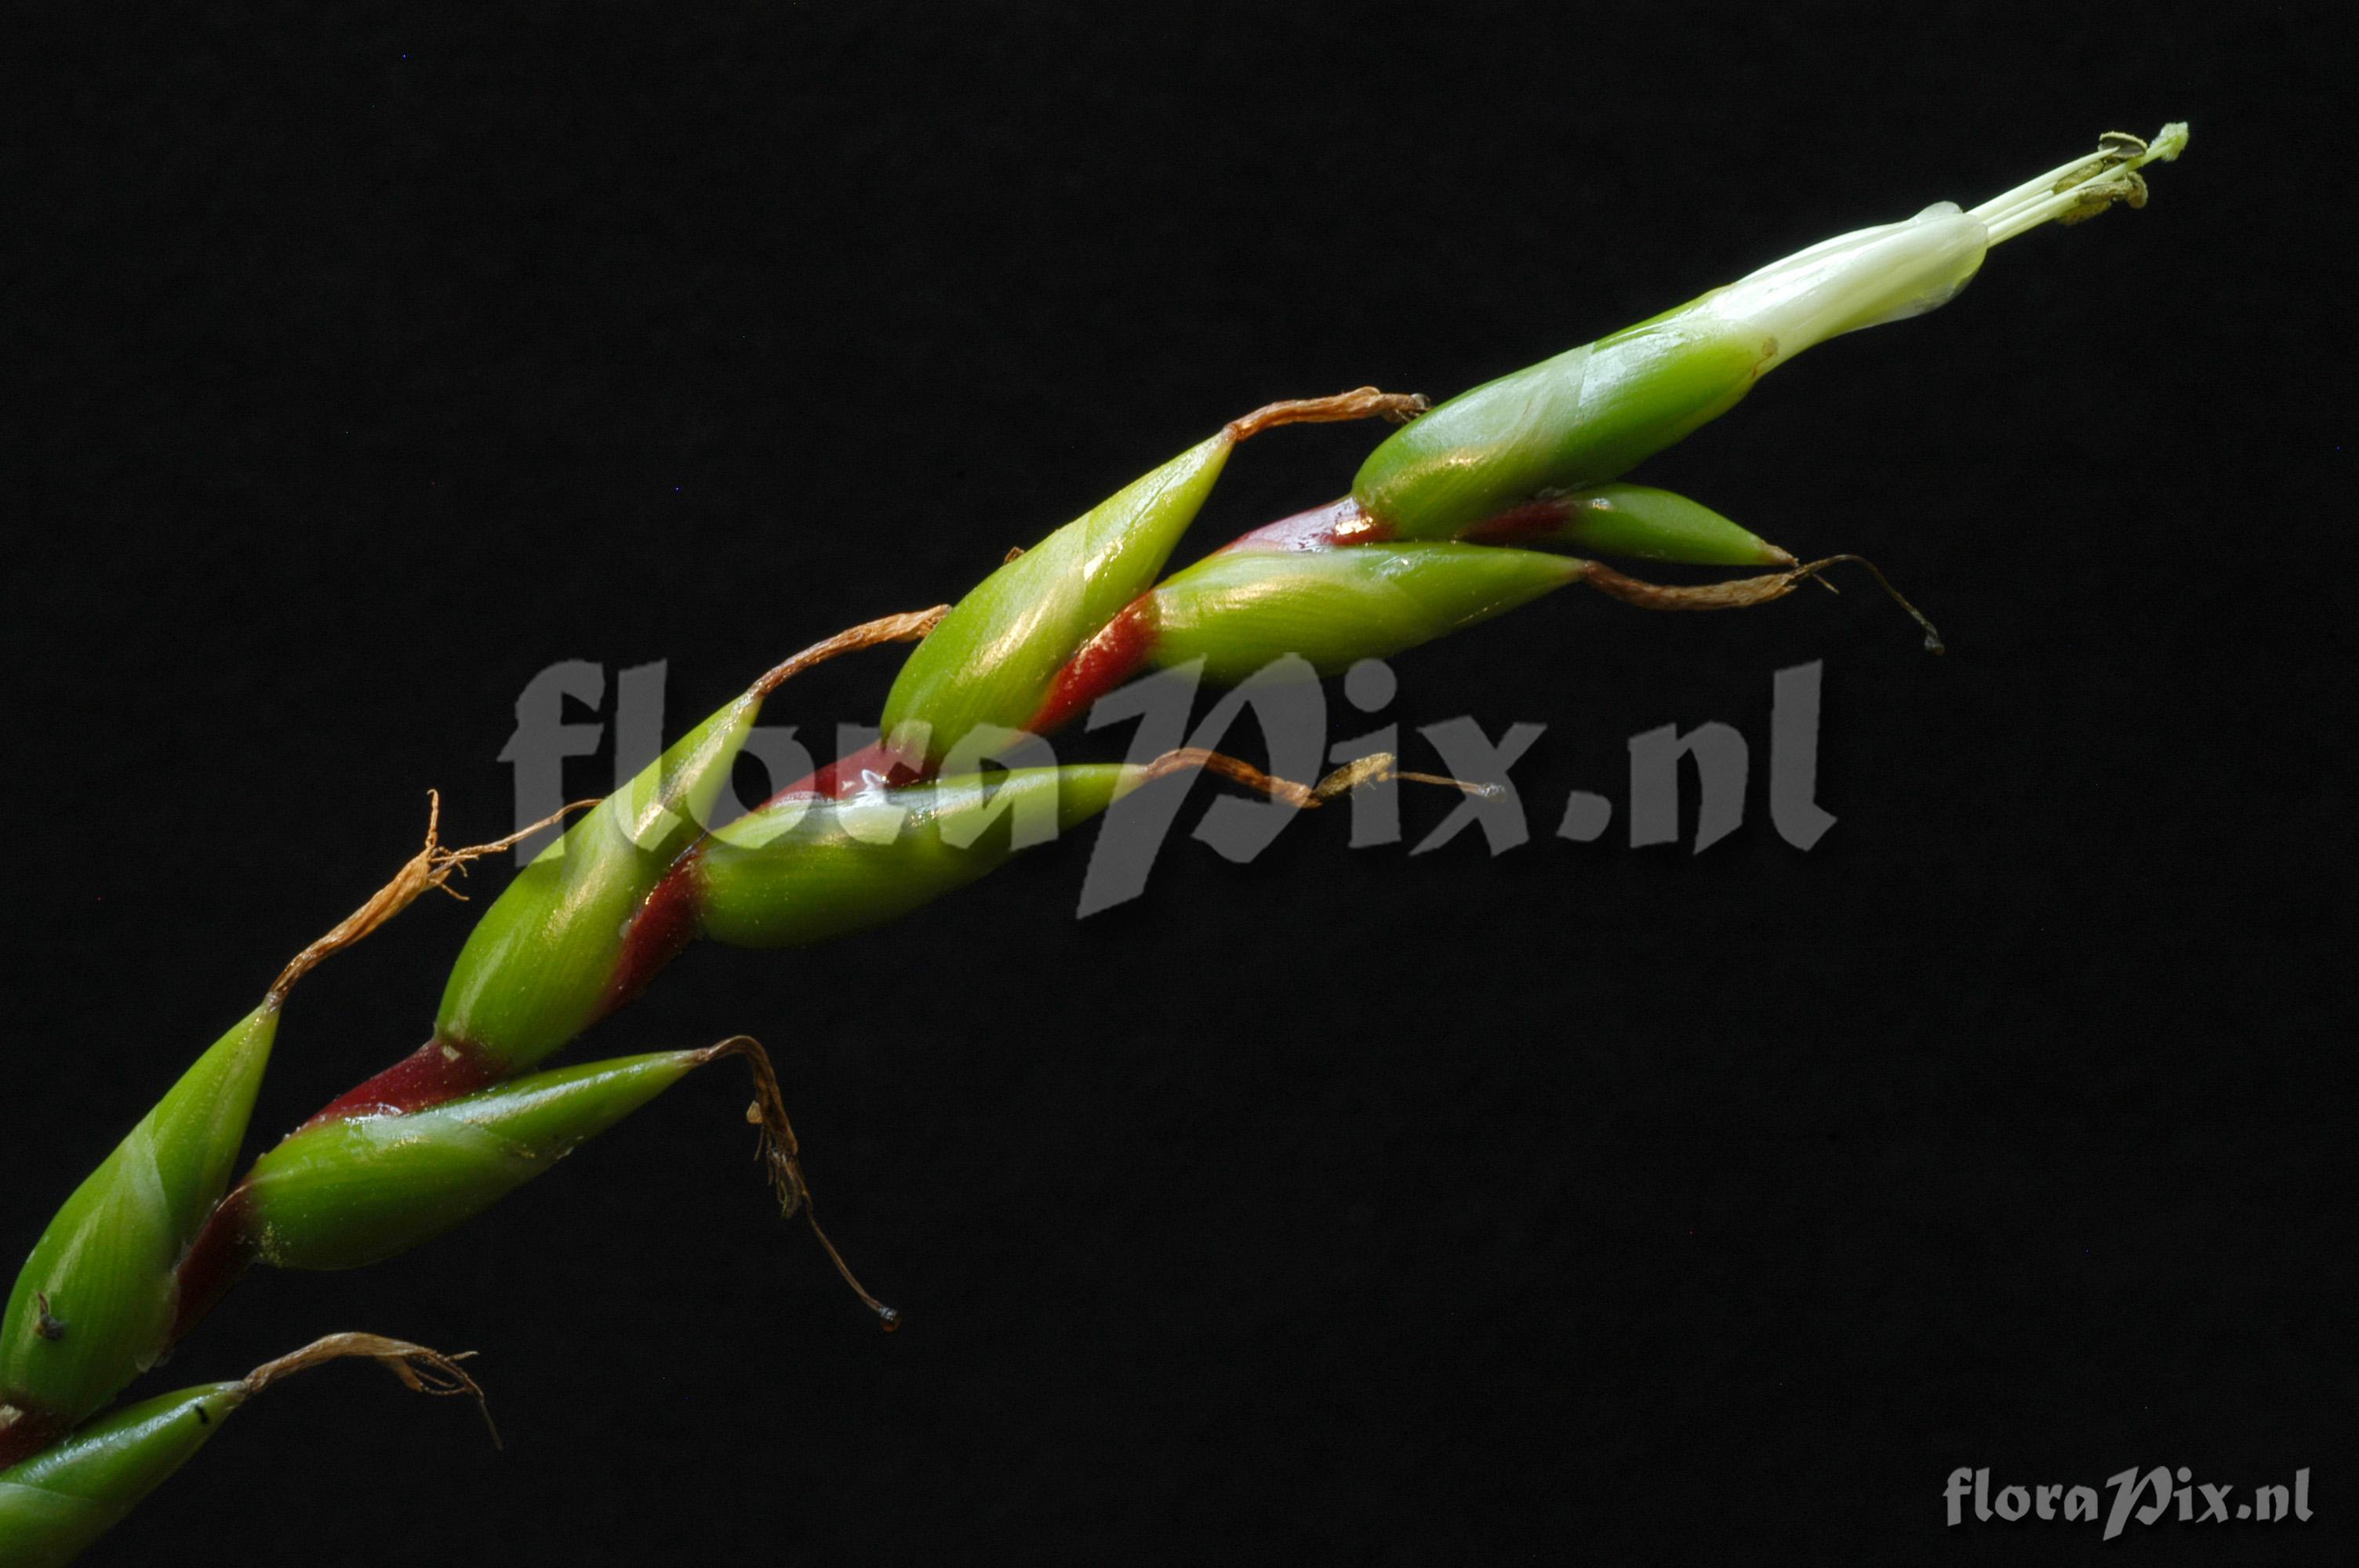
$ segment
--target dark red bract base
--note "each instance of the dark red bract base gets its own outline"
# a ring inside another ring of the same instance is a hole
[[[215,1206],[177,1270],[175,1314],[168,1344],[175,1345],[209,1314],[223,1294],[249,1270],[259,1255],[249,1227],[245,1184],[241,1182]]]
[[[1495,545],[1514,545],[1551,532],[1562,524],[1571,514],[1571,505],[1561,498],[1542,498],[1495,514],[1468,528],[1462,536],[1469,542]]]
[[[1034,735],[1047,735],[1083,712],[1102,696],[1125,681],[1144,665],[1158,634],[1151,592],[1130,603],[1075,654],[1055,676],[1047,697],[1027,727]]]
[[[403,1114],[426,1108],[497,1083],[507,1076],[506,1065],[472,1043],[438,1037],[419,1047],[412,1054],[342,1095],[301,1125],[306,1128],[323,1122],[370,1115]]]
[[[66,1433],[69,1424],[51,1412],[27,1405],[21,1397],[0,1390],[0,1405],[11,1406],[22,1412],[13,1422],[0,1432],[0,1472],[44,1451]]]
[[[701,844],[685,852],[645,898],[627,924],[614,974],[602,1005],[602,1017],[635,1000],[653,979],[696,936],[700,914],[701,889],[698,878]]]
[[[1383,542],[1394,536],[1391,524],[1366,513],[1355,500],[1347,497],[1256,528],[1212,553],[1218,554],[1243,549],[1318,550]]]
[[[872,776],[890,787],[921,781],[925,772],[880,741],[848,753],[801,780],[773,794],[756,811],[795,795],[815,795],[832,800],[852,793]]]

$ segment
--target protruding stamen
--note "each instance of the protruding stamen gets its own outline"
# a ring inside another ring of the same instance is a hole
[[[1985,225],[1993,246],[2048,222],[2070,224],[2093,216],[2119,200],[2136,208],[2144,205],[2147,188],[2137,171],[2148,163],[2173,161],[2187,146],[2190,132],[2186,123],[2175,122],[2165,125],[2150,143],[2123,132],[2106,132],[2095,151],[2051,170],[1972,210]]]

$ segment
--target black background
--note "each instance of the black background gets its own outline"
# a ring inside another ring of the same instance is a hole
[[[739,1080],[694,1081],[457,1234],[367,1272],[250,1281],[147,1389],[223,1376],[342,1327],[478,1350],[509,1444],[358,1369],[318,1373],[261,1404],[113,1537],[93,1561],[584,1562],[1309,1556],[1381,1561],[2081,1556],[2092,1527],[1941,1523],[1947,1473],[2075,1484],[2162,1463],[2245,1488],[2314,1468],[2310,1524],[2134,1528],[2124,1558],[2347,1562],[2353,1537],[2352,1240],[2332,1173],[2349,1164],[2346,964],[2348,298],[2333,116],[2351,74],[2299,9],[2217,7],[2208,22],[2110,6],[2015,29],[1958,5],[1725,15],[1666,8],[678,8],[636,21],[556,7],[371,19],[214,5],[12,55],[21,89],[7,269],[6,816],[12,831],[0,1240],[13,1253],[175,1072],[413,846],[431,784],[460,841],[507,829],[514,696],[554,660],[668,661],[675,729],[787,652],[853,621],[956,596],[1002,557],[1249,406],[1365,383],[1445,395],[1621,325],[1835,232],[1998,191],[2117,127],[2195,124],[2148,210],[2008,243],[1955,307],[1821,349],[1646,472],[1802,551],[1875,557],[1950,634],[1940,661],[1872,590],[1719,617],[1658,617],[1576,593],[1403,658],[1394,719],[1549,725],[1516,774],[1537,830],[1524,849],[1350,849],[1332,813],[1245,868],[1177,843],[1138,903],[1076,921],[1087,839],[1043,852],[887,931],[792,955],[697,949],[586,1044],[607,1054],[756,1033],[776,1048],[832,1233],[908,1326],[882,1337],[749,1170]],[[421,1039],[468,912],[436,901],[310,980],[292,1006],[256,1127],[270,1135]],[[1704,854],[1626,844],[1626,738],[1717,719],[1756,747],[1748,825]],[[1242,452],[1183,554],[1343,491],[1374,427],[1274,435]],[[1840,823],[1804,854],[1766,817],[1771,674],[1826,661],[1820,796]],[[816,731],[873,717],[893,659],[873,654],[800,682],[766,717]],[[1621,804],[1600,843],[1549,836],[1571,788]]]

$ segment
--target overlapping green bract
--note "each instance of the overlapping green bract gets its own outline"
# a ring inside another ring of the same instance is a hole
[[[1796,563],[1789,554],[1702,504],[1666,490],[1616,481],[1571,492],[1541,508],[1514,537],[1522,542],[1560,546],[1586,554],[1693,565],[1739,568],[1791,566]]]
[[[600,804],[525,868],[480,920],[452,968],[436,1020],[437,1039],[463,1043],[512,1073],[529,1067],[563,1045],[607,1009],[628,916],[683,850],[699,838],[761,704],[751,692],[711,717],[621,789]]]
[[[881,727],[888,741],[913,760],[936,764],[963,739],[980,729],[1023,730],[1039,710],[1055,676],[1075,649],[1152,583],[1221,473],[1234,442],[1225,431],[1196,446],[1126,487],[1002,567],[967,595],[908,657],[886,700]]]
[[[1353,496],[1399,539],[1450,539],[1545,491],[1577,489],[1612,480],[1734,405],[1748,390],[1776,347],[1760,333],[1717,321],[1688,325],[1674,318],[1621,332],[1484,384],[1440,406],[1392,435],[1368,457],[1353,482]]]
[[[1322,676],[1340,673],[1361,659],[1386,657],[1505,611],[1581,579],[1586,562],[1534,551],[1446,542],[1368,545],[1319,551],[1232,549],[1212,556],[1159,585],[1148,601],[1155,636],[1151,662],[1166,667],[1201,659],[1203,677],[1219,685],[1236,684],[1288,654],[1305,659]]]
[[[174,1267],[228,1185],[276,1033],[279,1009],[274,1000],[250,1012],[212,1045],[69,1199],[43,1233],[16,1282],[0,1331],[0,1403],[72,1423],[102,1406],[167,1349],[174,1305]]]
[[[646,1054],[544,1072],[412,1113],[317,1122],[291,1135],[258,1160],[240,1196],[263,1261],[291,1270],[338,1270],[358,1267],[398,1254],[465,1220],[534,1177],[668,1088],[706,1058],[698,1051]]]
[[[405,1341],[368,1334],[348,1333],[329,1336],[256,1368],[241,1380],[204,1384],[160,1396],[93,1420],[37,1455],[0,1471],[0,1557],[10,1568],[50,1568],[70,1562],[196,1454],[236,1411],[279,1379],[333,1360],[363,1357],[387,1368],[409,1389],[422,1393],[484,1396],[456,1358]],[[201,1551],[187,1554],[197,1560],[212,1560]]]
[[[55,1568],[71,1562],[196,1454],[245,1400],[245,1390],[239,1383],[224,1382],[194,1387],[137,1403],[89,1423],[68,1440],[0,1475],[0,1541],[8,1568]]]
[[[859,794],[842,800],[788,796],[720,831],[696,860],[701,935],[728,945],[753,947],[796,946],[889,922],[986,874],[1019,851],[1086,822],[1136,784],[1140,770],[1114,763],[1011,769],[988,780],[972,776]]]

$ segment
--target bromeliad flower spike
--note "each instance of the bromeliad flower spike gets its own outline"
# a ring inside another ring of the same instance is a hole
[[[1646,609],[1719,609],[1775,600],[1845,557],[1805,563],[1699,503],[1623,480],[1636,464],[1730,409],[1768,371],[1828,338],[1930,310],[1951,299],[1997,243],[2147,196],[2142,168],[2179,156],[2188,131],[2173,124],[2151,141],[2109,133],[2094,151],[1969,211],[1941,202],[1906,221],[1838,236],[1636,325],[1441,403],[1371,390],[1273,404],[1235,420],[1007,561],[954,606],[885,618],[824,641],[771,671],[620,791],[583,813],[490,904],[457,958],[425,1046],[333,1102],[230,1182],[285,1003],[304,970],[375,927],[482,851],[426,849],[353,917],[299,957],[261,1002],[199,1058],[56,1214],[18,1278],[0,1325],[0,1561],[64,1563],[190,1457],[222,1418],[282,1372],[335,1355],[368,1355],[431,1387],[473,1389],[448,1359],[399,1341],[342,1335],[236,1382],[208,1384],[103,1413],[255,1267],[344,1270],[397,1254],[487,1206],[701,1066],[733,1059],[753,1073],[756,1124],[783,1208],[810,1216],[810,1193],[769,1057],[748,1038],[555,1069],[542,1065],[590,1024],[631,1001],[690,940],[758,948],[803,945],[891,920],[1000,866],[1026,841],[1003,817],[1074,827],[1158,777],[1202,771],[1303,809],[1396,772],[1377,757],[1314,784],[1276,779],[1217,752],[1180,751],[1147,763],[980,769],[1015,734],[1047,735],[1136,674],[1187,664],[1226,684],[1295,654],[1323,674],[1401,652],[1578,581]],[[735,822],[708,827],[710,809],[764,701],[799,670],[841,653],[915,643],[886,700],[878,741],[828,766]],[[1256,530],[1169,577],[1165,564],[1239,443],[1289,423],[1372,417],[1396,421],[1339,500]],[[1667,587],[1624,574],[1600,556],[1755,570],[1719,583]],[[898,1318],[853,1284],[888,1329]]]

